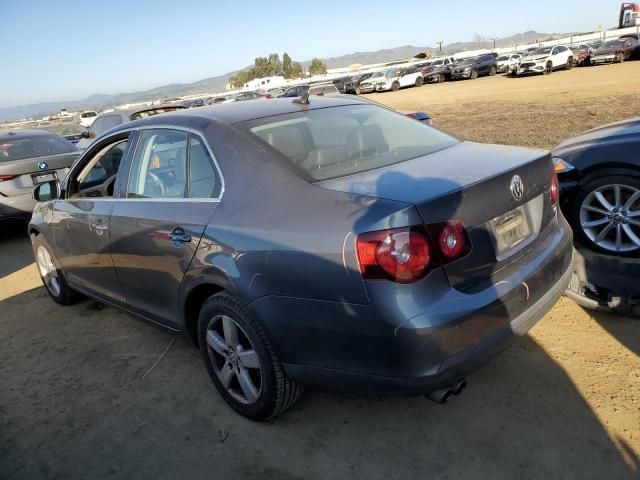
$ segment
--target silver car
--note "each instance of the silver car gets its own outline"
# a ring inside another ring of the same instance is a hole
[[[74,145],[63,138],[43,130],[0,131],[0,220],[8,218],[29,218],[35,204],[32,195],[33,187],[39,183],[63,179],[67,171],[80,152]]]

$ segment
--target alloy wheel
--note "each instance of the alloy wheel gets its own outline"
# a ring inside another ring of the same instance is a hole
[[[214,371],[221,384],[232,397],[243,404],[253,404],[257,402],[262,391],[263,377],[262,367],[260,363],[259,357],[247,335],[237,322],[227,315],[217,315],[210,320],[207,328],[206,337],[207,348]]]
[[[36,256],[37,258],[37,263],[40,274],[47,288],[53,296],[58,297],[61,291],[60,282],[57,270],[53,262],[51,255],[46,247],[42,246],[38,247]]]
[[[620,184],[611,184],[599,187],[588,194],[585,198],[580,208],[579,218],[581,227],[584,233],[594,244],[607,251],[618,253],[630,252],[640,249],[640,190],[628,185]]]

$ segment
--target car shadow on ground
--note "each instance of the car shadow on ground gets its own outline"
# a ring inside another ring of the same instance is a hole
[[[164,478],[188,477],[203,478],[215,472],[221,477],[290,479],[305,478],[454,478],[458,479],[569,478],[636,478],[640,470],[640,459],[620,438],[612,439],[565,372],[529,336],[524,338],[469,378],[469,389],[442,407],[422,398],[376,398],[307,391],[300,404],[271,423],[254,423],[239,416],[227,406],[211,385],[197,350],[185,338],[170,345],[174,337],[113,309],[88,300],[71,307],[53,305],[42,287],[0,302],[3,319],[0,328],[5,344],[0,355],[0,463],[9,478],[63,477]],[[156,363],[169,345],[167,355]]]
[[[34,258],[28,243],[27,222],[18,220],[5,220],[0,223],[0,253],[1,257],[0,264],[0,278],[17,271],[34,262]],[[27,248],[25,248],[25,240],[27,240]]]
[[[627,349],[640,358],[640,318],[627,317],[611,312],[598,311],[589,309],[583,307],[584,311],[598,322],[598,324],[620,343],[626,347]]]

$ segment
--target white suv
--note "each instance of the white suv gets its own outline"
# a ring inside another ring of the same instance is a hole
[[[522,55],[518,54],[508,54],[499,56],[496,60],[497,64],[497,73],[511,73],[513,69],[515,69],[522,59]]]
[[[558,45],[551,47],[542,47],[535,50],[521,60],[516,70],[517,76],[533,73],[549,74],[554,70],[562,68],[569,70],[574,67],[574,54],[569,48],[563,45]]]
[[[422,86],[424,82],[424,79],[420,70],[415,67],[405,67],[403,68],[392,68],[385,70],[384,75],[376,79],[375,86],[375,90],[379,92],[386,91],[396,91],[403,87],[416,86]]]

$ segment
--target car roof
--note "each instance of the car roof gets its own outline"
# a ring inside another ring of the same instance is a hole
[[[137,126],[161,125],[187,125],[192,120],[200,124],[205,124],[214,121],[230,125],[272,116],[276,116],[303,111],[350,105],[369,105],[370,103],[356,97],[344,95],[327,97],[313,96],[309,97],[309,104],[294,103],[295,98],[256,99],[239,102],[216,104],[195,109],[187,109],[149,117],[124,124],[111,130],[111,133]]]
[[[119,109],[100,113],[100,117],[112,115],[119,115],[124,118],[128,118],[132,115],[143,112],[161,109],[168,108],[182,109],[186,109],[185,105],[179,104],[158,104],[132,109]]]
[[[0,130],[0,141],[12,140],[19,139],[25,139],[37,137],[52,136],[56,137],[59,136],[45,130],[35,129],[22,129],[20,130]]]

